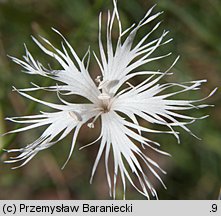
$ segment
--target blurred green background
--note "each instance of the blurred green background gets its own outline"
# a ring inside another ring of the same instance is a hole
[[[20,88],[31,86],[30,81],[43,86],[50,82],[41,77],[31,76],[20,72],[22,68],[11,62],[7,54],[21,58],[24,53],[23,43],[25,43],[36,59],[47,65],[48,61],[56,69],[56,63],[45,57],[40,50],[32,41],[30,35],[41,35],[47,38],[54,44],[59,47],[61,38],[52,31],[51,27],[58,29],[69,41],[82,58],[90,43],[92,50],[98,51],[97,39],[98,31],[98,15],[100,11],[106,11],[113,8],[111,0],[46,0],[42,1],[34,0],[0,0],[0,134],[13,129],[16,125],[5,121],[4,117],[38,113],[45,108],[26,99],[11,91],[13,86]],[[119,0],[118,5],[124,28],[129,27],[133,22],[138,22],[152,5],[157,3],[156,11],[165,11],[158,20],[163,19],[163,24],[154,36],[159,36],[164,28],[170,31],[170,37],[174,38],[173,43],[161,49],[163,53],[173,51],[173,58],[181,54],[181,58],[173,70],[175,74],[163,81],[187,81],[207,78],[208,82],[199,93],[194,95],[190,93],[183,96],[190,98],[197,98],[206,96],[211,90],[220,85],[221,75],[221,0],[154,0]],[[110,199],[105,176],[104,161],[101,161],[97,171],[92,186],[89,182],[91,169],[96,155],[98,144],[81,151],[78,148],[94,139],[98,133],[98,129],[94,130],[84,127],[81,132],[72,158],[64,170],[60,169],[66,159],[71,141],[71,136],[47,150],[39,154],[24,167],[16,170],[10,170],[11,166],[1,163],[8,157],[1,152],[0,175],[0,199]],[[189,127],[203,140],[198,140],[181,130],[181,145],[178,145],[173,137],[161,135],[153,138],[162,143],[162,148],[171,153],[173,157],[169,158],[153,154],[151,157],[156,160],[168,172],[166,176],[161,176],[169,189],[164,190],[156,180],[152,179],[159,194],[159,199],[217,199],[221,185],[221,104],[220,89],[216,94],[206,102],[216,105],[215,107],[188,113],[197,116],[208,114],[211,116],[207,119],[198,121]],[[8,148],[16,148],[27,144],[39,136],[42,129],[37,129],[14,136],[8,135],[0,138],[0,147],[10,144]],[[164,69],[172,62],[172,57],[164,61],[145,66],[146,69],[154,67]],[[144,199],[128,184],[126,199]],[[34,92],[34,96],[50,101],[56,101],[56,96],[43,92]],[[98,69],[94,58],[91,64],[91,72],[96,74]],[[146,33],[155,22],[141,31],[140,36]],[[122,187],[118,187],[119,199]]]

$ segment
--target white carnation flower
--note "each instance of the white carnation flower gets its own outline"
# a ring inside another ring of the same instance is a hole
[[[70,133],[74,131],[70,153],[64,165],[68,162],[73,152],[79,131],[84,124],[91,128],[93,134],[94,122],[100,119],[101,123],[100,136],[91,145],[99,140],[99,150],[92,170],[91,181],[94,175],[102,154],[105,155],[106,176],[110,191],[110,195],[115,199],[117,177],[120,173],[124,194],[125,195],[127,181],[131,183],[134,188],[149,199],[151,195],[157,198],[157,193],[146,174],[146,169],[150,172],[165,186],[158,172],[165,173],[155,161],[143,153],[143,148],[148,148],[165,155],[170,155],[159,149],[160,144],[149,139],[143,133],[171,133],[179,140],[179,134],[173,128],[179,126],[193,135],[186,125],[198,119],[181,113],[180,111],[205,107],[209,105],[196,105],[204,99],[198,100],[175,100],[169,98],[180,93],[198,89],[206,80],[193,81],[180,84],[176,83],[159,84],[160,80],[167,75],[178,59],[178,57],[169,69],[164,72],[158,71],[139,71],[140,66],[162,59],[170,55],[171,53],[155,57],[151,57],[155,50],[161,46],[172,41],[164,39],[168,32],[164,31],[160,37],[148,42],[149,36],[159,27],[160,22],[138,42],[134,45],[134,39],[139,29],[146,26],[162,13],[151,15],[154,7],[150,9],[139,23],[123,31],[115,0],[113,0],[114,6],[113,14],[108,13],[105,49],[102,42],[101,29],[102,13],[99,17],[99,41],[100,59],[94,54],[100,68],[101,74],[95,81],[91,78],[88,69],[90,58],[90,50],[86,54],[82,61],[68,42],[59,32],[55,30],[63,39],[62,50],[56,49],[46,38],[41,38],[47,46],[43,45],[33,37],[34,42],[49,56],[57,60],[61,66],[61,70],[49,70],[44,68],[41,63],[35,60],[26,47],[26,55],[23,60],[12,57],[12,60],[23,67],[26,73],[50,78],[60,82],[56,86],[40,87],[36,85],[32,88],[16,90],[23,96],[36,102],[55,109],[55,112],[43,112],[37,115],[7,118],[11,121],[29,125],[7,133],[14,133],[21,132],[42,126],[49,125],[37,140],[23,148],[8,150],[8,152],[19,152],[18,156],[10,158],[6,163],[22,162],[20,167],[26,164],[40,151],[48,148],[60,141]],[[25,92],[43,89],[58,92],[58,96],[62,104],[56,104],[43,101],[31,96]],[[91,103],[70,103],[59,97],[59,93],[78,95],[88,99]],[[170,131],[160,131],[146,128],[140,125],[137,117],[150,123],[167,126]],[[119,27],[119,36],[115,46],[112,42],[112,28],[116,20]],[[146,74],[146,79],[134,87],[129,83],[129,79]],[[109,156],[111,151],[113,152],[114,164],[114,174],[109,173]],[[162,93],[175,86],[179,87],[178,91],[167,93]],[[213,94],[214,90],[208,97]]]

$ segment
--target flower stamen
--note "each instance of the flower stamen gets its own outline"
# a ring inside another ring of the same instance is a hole
[[[101,83],[101,76],[97,76],[95,80],[95,82],[100,83]]]
[[[94,118],[93,121],[87,124],[88,127],[93,129],[94,128],[94,124],[98,118],[103,112],[99,112]]]

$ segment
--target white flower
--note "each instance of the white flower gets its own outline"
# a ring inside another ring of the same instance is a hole
[[[82,125],[86,124],[93,130],[95,121],[101,120],[100,136],[91,145],[100,140],[98,153],[92,170],[91,181],[93,177],[102,154],[105,153],[106,174],[111,196],[115,199],[117,176],[120,174],[125,195],[127,181],[131,183],[135,189],[148,198],[152,195],[157,198],[157,193],[146,174],[146,169],[150,172],[165,186],[158,172],[165,173],[158,164],[142,152],[142,148],[148,148],[165,155],[170,155],[159,149],[160,144],[147,138],[143,133],[171,133],[179,140],[179,136],[174,127],[179,126],[193,135],[186,125],[194,122],[197,118],[181,114],[180,111],[205,107],[209,105],[194,105],[205,99],[197,100],[178,100],[170,99],[173,95],[192,90],[197,90],[206,80],[193,81],[180,84],[176,83],[159,84],[160,79],[172,73],[168,73],[178,59],[178,57],[169,69],[164,72],[158,71],[139,71],[140,66],[169,56],[171,53],[155,57],[150,57],[157,48],[172,41],[164,39],[168,32],[164,31],[160,37],[148,42],[148,37],[158,28],[160,22],[135,45],[134,40],[138,30],[157,18],[162,13],[151,14],[154,7],[150,9],[139,23],[123,31],[115,0],[113,0],[114,10],[112,14],[108,13],[105,49],[102,42],[101,27],[102,13],[99,17],[99,47],[101,60],[94,54],[102,73],[94,82],[90,76],[88,69],[90,57],[89,49],[82,61],[77,55],[73,48],[59,32],[55,30],[63,39],[62,51],[56,48],[45,38],[41,38],[50,50],[43,46],[40,42],[33,38],[34,42],[40,47],[42,51],[58,61],[61,66],[61,70],[47,70],[37,61],[33,57],[26,47],[26,55],[23,60],[12,57],[12,60],[23,67],[26,73],[50,78],[61,83],[54,86],[40,87],[36,85],[32,88],[16,90],[24,97],[57,110],[51,113],[43,112],[37,115],[8,118],[8,120],[18,123],[30,125],[7,133],[16,133],[47,125],[47,128],[37,140],[23,148],[10,150],[7,152],[18,152],[19,156],[10,158],[6,163],[23,162],[18,167],[22,166],[32,159],[40,151],[46,149],[60,141],[72,131],[74,131],[73,139],[69,155],[64,166],[70,158],[74,149],[77,137]],[[54,104],[37,99],[24,92],[43,89],[58,92],[58,96],[62,104]],[[68,102],[60,97],[60,93],[78,95],[82,96],[91,102],[78,104]],[[138,117],[150,123],[167,126],[170,131],[161,131],[149,129],[138,124]],[[116,20],[119,27],[119,36],[115,49],[112,43],[112,28]],[[146,79],[134,87],[129,83],[129,79],[146,74]],[[114,160],[114,174],[109,173],[109,155],[112,149]],[[174,86],[178,87],[179,91],[168,93],[162,93]],[[134,177],[138,180],[135,184]],[[213,91],[208,97],[214,93]]]

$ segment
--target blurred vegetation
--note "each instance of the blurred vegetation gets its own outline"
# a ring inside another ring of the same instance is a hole
[[[28,75],[20,72],[21,68],[10,61],[6,54],[18,57],[24,55],[23,43],[26,43],[29,49],[36,58],[46,65],[50,63],[54,68],[58,66],[49,58],[45,59],[45,57],[32,41],[30,35],[42,35],[59,47],[61,38],[52,31],[51,27],[58,29],[64,35],[82,58],[90,43],[92,50],[98,51],[97,39],[98,31],[98,15],[100,11],[106,11],[113,8],[111,0],[45,0],[40,3],[38,0],[0,0],[0,134],[12,129],[17,126],[3,120],[8,116],[17,116],[37,113],[45,108],[26,99],[11,91],[11,86],[22,88],[30,86],[30,81],[43,86],[51,82],[41,77]],[[164,81],[187,81],[201,79],[207,79],[208,83],[203,87],[201,92],[195,95],[190,94],[184,95],[192,98],[203,97],[220,84],[221,74],[221,0],[188,0],[184,1],[178,0],[118,0],[119,8],[124,27],[129,27],[133,22],[138,22],[153,3],[157,3],[156,11],[166,11],[161,17],[164,21],[161,28],[155,36],[159,35],[163,29],[170,29],[170,37],[175,38],[172,44],[166,46],[162,49],[164,53],[172,50],[174,58],[181,54],[181,59],[173,69],[175,73]],[[109,199],[104,164],[101,160],[92,185],[89,184],[90,173],[96,155],[98,144],[81,151],[77,149],[97,137],[98,131],[84,127],[81,131],[73,157],[64,170],[60,169],[67,156],[71,141],[71,136],[48,150],[40,153],[24,167],[16,170],[10,170],[11,165],[0,164],[0,199]],[[217,199],[221,185],[221,104],[220,90],[206,102],[216,105],[215,107],[192,112],[197,116],[209,113],[210,117],[204,120],[200,120],[189,127],[203,140],[198,140],[181,130],[181,145],[178,145],[173,137],[161,135],[153,138],[160,142],[165,150],[172,154],[172,159],[152,154],[152,158],[156,159],[163,168],[168,171],[167,176],[162,176],[168,188],[166,191],[156,182],[155,183],[160,199]],[[0,147],[11,144],[8,148],[23,146],[39,136],[41,129],[37,129],[15,136],[11,135],[0,137]],[[144,199],[128,184],[126,199]],[[50,101],[56,101],[56,96],[42,92],[36,92],[35,96]],[[147,65],[146,68],[154,67],[164,69],[171,63],[172,59],[166,61]],[[92,74],[96,74],[98,69],[94,60],[92,60],[91,67]],[[7,155],[1,153],[1,161],[6,159]],[[147,27],[140,35],[148,31],[150,27]],[[120,195],[121,186],[117,189]]]

